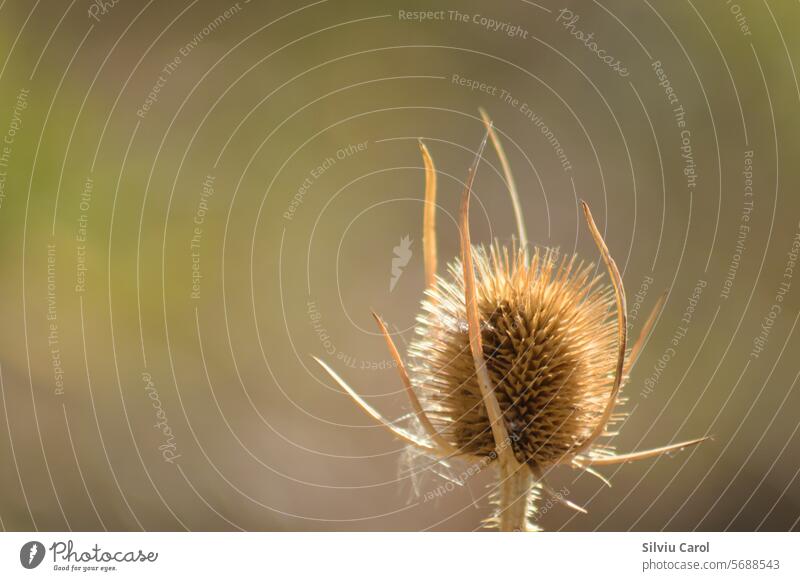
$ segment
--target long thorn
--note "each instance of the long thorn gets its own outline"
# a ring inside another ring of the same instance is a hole
[[[493,387],[484,361],[480,324],[480,318],[477,303],[475,278],[472,255],[469,225],[469,206],[471,191],[478,165],[487,141],[488,131],[478,149],[472,166],[469,171],[462,197],[460,216],[461,244],[461,253],[465,291],[465,301],[471,350],[482,399],[486,409],[498,455],[504,456],[509,450],[509,438],[498,402],[493,392]],[[512,453],[509,460],[515,460]]]
[[[395,345],[385,325],[380,317],[375,312],[371,312],[376,321],[385,340],[391,355],[396,364],[407,395],[410,401],[416,415],[430,439],[437,444],[439,448],[448,452],[456,451],[436,430],[430,421],[419,400],[412,386],[411,381],[405,366]]]
[[[618,336],[618,354],[613,387],[605,410],[590,436],[580,445],[575,449],[574,454],[578,454],[592,444],[595,439],[603,433],[616,404],[623,377],[625,360],[627,334],[626,319],[626,301],[620,273],[595,223],[588,205],[582,200],[581,205],[590,231],[597,247],[609,272],[615,293],[617,308]]]
[[[435,448],[405,430],[394,425],[386,419],[366,402],[331,368],[321,359],[314,357],[317,362],[348,394],[359,406],[365,412],[374,419],[378,421],[381,425],[406,442],[419,448],[428,453],[435,451]]]
[[[561,494],[555,491],[545,482],[543,472],[538,469],[534,469],[532,472],[538,484],[542,489],[545,492],[554,500],[574,510],[583,514],[588,514],[588,511],[584,508],[568,500]]]
[[[596,458],[582,458],[581,463],[585,465],[600,466],[607,466],[646,459],[699,444],[711,438],[709,437],[704,437],[654,449],[613,456]]]
[[[436,216],[437,179],[436,170],[431,156],[425,144],[420,139],[419,144],[425,168],[425,195],[423,221],[423,243],[426,288],[430,288],[434,285],[437,268]]]
[[[505,154],[504,149],[494,129],[493,124],[486,111],[482,107],[479,110],[485,126],[501,164],[509,192],[514,213],[521,247],[523,250],[526,265],[528,261],[528,244],[526,231],[520,202],[515,183],[508,160]]]
[[[553,500],[573,510],[582,514],[588,514],[588,512],[585,508],[574,503],[565,498],[563,495],[555,491],[546,484],[543,480],[539,480],[539,483],[542,488]]]
[[[572,462],[573,466],[582,470],[593,476],[598,479],[604,484],[610,488],[612,487],[610,481],[600,473],[592,468],[588,466],[583,463],[573,460]]]
[[[632,369],[636,362],[645,342],[649,336],[666,302],[668,292],[664,291],[660,296],[648,317],[637,339],[633,345],[626,364],[626,374]]]

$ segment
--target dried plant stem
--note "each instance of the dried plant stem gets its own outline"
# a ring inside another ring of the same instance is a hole
[[[497,518],[500,531],[505,532],[526,531],[529,526],[529,518],[532,495],[534,491],[533,482],[533,476],[527,466],[522,466],[517,461],[508,462],[505,456],[499,458],[500,474],[498,497],[498,511]],[[514,460],[513,453],[510,459]]]
[[[587,203],[581,200],[581,206],[583,210],[588,227],[609,273],[614,290],[617,307],[618,337],[618,355],[614,382],[606,408],[598,423],[590,436],[574,451],[575,456],[590,446],[604,431],[616,404],[623,378],[626,352],[627,330],[627,314],[626,299],[621,277],[615,262],[611,256],[603,238],[597,227]]]
[[[495,131],[491,120],[485,110],[481,108],[480,113],[485,126],[501,164],[508,189],[515,217],[520,244],[523,250],[526,263],[528,259],[528,244],[527,235],[518,194],[514,178],[507,158],[505,154],[504,149]]]
[[[654,449],[612,456],[592,458],[581,460],[584,464],[596,466],[607,466],[645,459],[658,456],[667,453],[680,450],[688,447],[696,445],[710,439],[710,437],[703,437]]]
[[[431,156],[425,144],[420,139],[419,146],[422,154],[425,171],[425,195],[423,221],[423,243],[426,287],[431,288],[435,283],[437,268],[436,218],[436,206],[437,184],[436,170]]]
[[[500,458],[508,458],[509,463],[514,460],[507,431],[487,368],[483,353],[480,324],[480,317],[477,304],[476,287],[469,227],[469,206],[471,191],[478,165],[487,140],[488,132],[477,151],[473,165],[470,169],[463,194],[460,212],[461,240],[461,249],[465,291],[465,301],[471,352],[483,403],[486,408],[495,445],[496,452]]]
[[[435,452],[436,448],[429,443],[401,428],[386,419],[376,410],[360,397],[356,391],[328,365],[321,359],[314,357],[315,360],[332,379],[342,387],[345,391],[358,405],[362,410],[374,419],[378,421],[382,426],[407,443],[425,452]]]
[[[455,453],[456,451],[442,436],[438,434],[423,408],[413,388],[404,363],[385,325],[379,316],[373,312],[373,315],[386,342],[391,355],[396,364],[399,373],[408,397],[411,403],[417,417],[428,436],[435,445],[438,446],[440,452],[444,454],[449,453]]]

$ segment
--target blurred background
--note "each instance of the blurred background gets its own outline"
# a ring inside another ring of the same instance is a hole
[[[612,443],[625,452],[710,434],[714,440],[676,455],[602,470],[614,487],[565,467],[552,473],[551,486],[588,510],[587,516],[545,503],[539,523],[545,530],[797,530],[800,517],[799,269],[796,263],[800,239],[798,83],[800,6],[787,2],[561,1],[437,2],[319,0],[315,2],[5,0],[0,3],[0,378],[0,523],[5,530],[474,530],[489,513],[490,469],[463,479],[464,464],[444,469],[407,456],[400,443],[361,412],[311,359],[321,356],[387,417],[400,418],[411,410],[369,310],[382,314],[401,347],[410,342],[423,288],[421,227],[424,175],[416,139],[424,138],[438,167],[440,267],[458,252],[455,214],[468,166],[483,134],[478,107],[492,116],[514,170],[531,242],[598,259],[577,207],[580,197],[589,202],[623,273],[634,337],[663,290],[669,292],[666,307],[626,388],[628,419]],[[516,229],[498,160],[488,149],[477,175],[471,222],[474,242],[511,241]]]

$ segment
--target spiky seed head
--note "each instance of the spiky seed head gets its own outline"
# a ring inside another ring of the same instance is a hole
[[[562,256],[554,249],[535,249],[528,264],[521,249],[508,249],[495,244],[488,249],[481,246],[473,247],[478,305],[484,356],[517,461],[537,471],[558,462],[588,439],[599,422],[610,397],[614,381],[617,341],[613,287],[604,283],[593,265],[580,264],[575,256]],[[462,265],[457,259],[426,293],[414,340],[410,348],[412,379],[438,432],[463,454],[492,457],[495,446],[470,351]]]

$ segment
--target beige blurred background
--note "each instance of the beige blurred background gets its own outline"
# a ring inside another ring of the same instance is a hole
[[[425,138],[439,169],[439,249],[442,262],[458,253],[454,214],[468,165],[483,133],[477,108],[486,107],[502,137],[515,174],[531,241],[596,259],[596,252],[578,215],[577,198],[588,200],[623,272],[634,335],[663,290],[670,291],[666,308],[625,390],[631,414],[614,443],[623,452],[713,433],[715,439],[689,452],[603,471],[614,487],[566,468],[553,473],[550,485],[590,511],[584,516],[560,506],[545,509],[539,524],[547,530],[797,530],[800,516],[800,389],[798,378],[800,271],[794,264],[800,230],[798,84],[800,6],[787,2],[565,2],[514,0],[454,3],[145,1],[89,2],[0,1],[0,245],[2,413],[0,419],[0,520],[5,530],[474,530],[489,513],[487,470],[456,487],[448,480],[465,468],[457,463],[447,472],[418,459],[410,463],[400,444],[363,414],[317,367],[311,356],[324,357],[377,408],[393,419],[411,411],[370,315],[370,307],[385,316],[401,346],[410,342],[423,286],[421,235],[423,172],[416,139]],[[496,156],[490,152],[478,172],[472,218],[473,240],[511,242],[515,223]],[[408,262],[392,287],[392,261],[403,237],[410,239]],[[415,22],[408,12],[434,10],[431,20]]]

